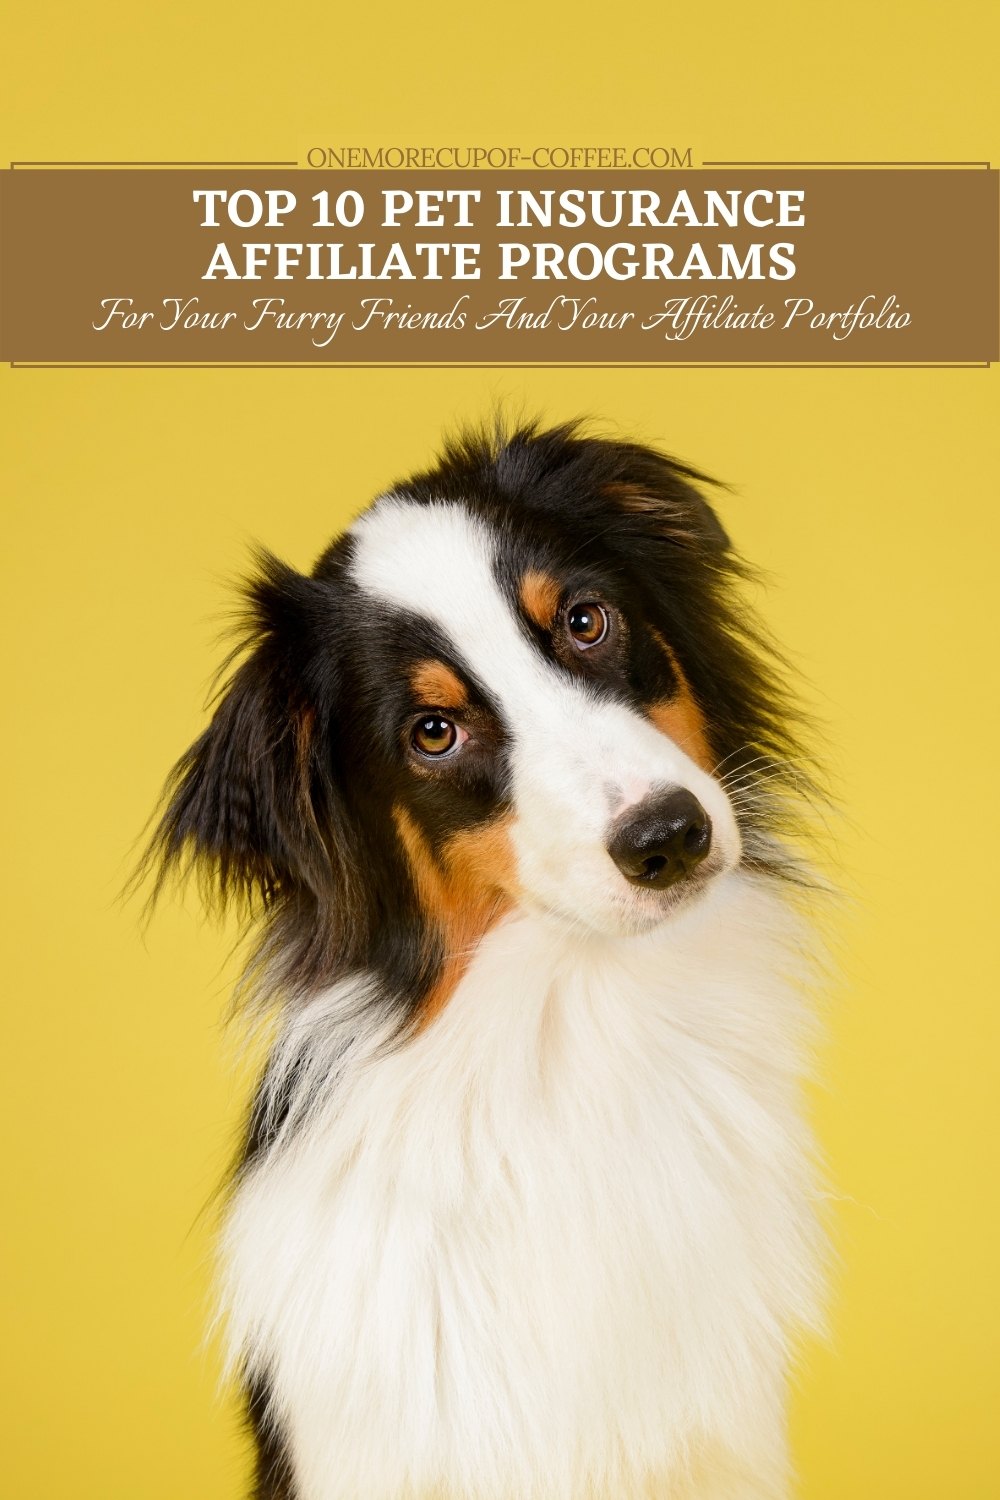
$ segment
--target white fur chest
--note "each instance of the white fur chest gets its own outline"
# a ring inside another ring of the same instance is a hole
[[[641,939],[592,938],[528,916],[510,920],[487,937],[445,1011],[414,1042],[386,1053],[373,1035],[344,1049],[344,993],[324,997],[294,1021],[287,1047],[307,1033],[314,1069],[338,1074],[290,1139],[265,1157],[237,1194],[225,1238],[226,1299],[236,1354],[267,1375],[295,1465],[298,1500],[574,1500],[778,1496],[784,1484],[783,1410],[788,1334],[815,1315],[815,1243],[808,1142],[796,1098],[803,1012],[788,970],[801,935],[782,905],[757,882],[726,876],[700,905]]]

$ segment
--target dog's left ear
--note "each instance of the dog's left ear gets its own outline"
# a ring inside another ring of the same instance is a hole
[[[307,897],[328,905],[337,885],[336,815],[327,741],[335,685],[333,653],[323,649],[324,626],[329,630],[331,584],[302,575],[268,554],[259,554],[257,571],[244,587],[243,635],[226,665],[239,662],[217,695],[211,724],[177,762],[166,784],[162,814],[143,866],[154,868],[156,891],[173,868],[198,870],[223,904],[270,906],[281,897]]]
[[[651,451],[625,449],[629,453],[628,476],[605,485],[604,494],[625,516],[654,530],[661,540],[668,540],[679,546],[718,556],[729,551],[730,540],[715,511],[701,490],[714,483],[704,475],[677,461]]]

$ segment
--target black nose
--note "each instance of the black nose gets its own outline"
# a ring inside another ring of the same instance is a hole
[[[683,788],[675,788],[647,799],[629,812],[617,826],[607,847],[610,855],[624,876],[634,884],[664,890],[687,876],[708,854],[711,843],[711,823],[703,808],[691,792]]]

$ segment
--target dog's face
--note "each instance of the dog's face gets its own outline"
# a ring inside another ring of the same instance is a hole
[[[363,697],[366,716],[381,728],[383,820],[399,837],[421,899],[440,922],[465,918],[494,908],[525,904],[580,926],[620,935],[654,925],[739,859],[740,841],[732,809],[717,779],[704,720],[672,645],[645,612],[627,560],[597,543],[581,563],[575,535],[494,519],[457,501],[424,503],[389,496],[354,527],[348,566],[371,662],[380,662]],[[607,524],[616,518],[609,498]]]
[[[307,992],[349,968],[369,969],[416,1008],[440,1003],[479,938],[508,911],[523,906],[589,932],[627,936],[666,921],[754,848],[753,768],[777,742],[769,682],[728,596],[735,568],[726,537],[688,472],[646,448],[584,439],[562,429],[452,448],[438,469],[409,480],[375,502],[306,577],[268,558],[250,586],[247,654],[224,692],[210,727],[176,767],[155,849],[166,866],[189,851],[209,867],[224,894],[262,895],[271,912],[267,952],[283,983]],[[723,784],[736,776],[741,791],[731,802]]]

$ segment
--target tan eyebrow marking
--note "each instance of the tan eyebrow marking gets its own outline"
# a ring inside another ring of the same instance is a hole
[[[523,575],[520,586],[520,600],[525,613],[539,628],[548,631],[553,625],[561,594],[561,589],[557,580],[550,575],[538,570],[530,570]]]
[[[410,673],[410,685],[415,698],[421,705],[445,708],[460,708],[468,705],[468,689],[451,667],[440,661],[429,659],[416,664]]]
[[[673,650],[658,630],[651,631],[658,646],[667,658],[678,682],[678,689],[671,698],[658,701],[648,708],[647,714],[652,723],[705,771],[710,773],[714,764],[714,758],[708,742],[706,721]]]

